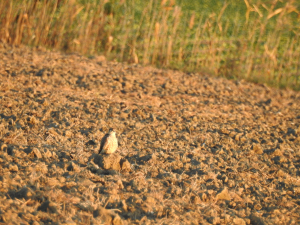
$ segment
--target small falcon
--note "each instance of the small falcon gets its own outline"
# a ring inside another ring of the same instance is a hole
[[[102,152],[106,154],[111,154],[115,152],[117,150],[118,146],[118,141],[116,137],[116,133],[112,130],[108,133],[102,138],[100,147],[99,154]]]

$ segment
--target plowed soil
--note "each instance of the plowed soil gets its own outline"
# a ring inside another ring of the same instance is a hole
[[[211,77],[200,74],[180,72],[107,61],[101,56],[88,58],[83,56],[1,44],[0,51],[0,223],[5,224],[238,224],[300,224],[300,94],[289,90],[277,90],[262,85]],[[111,127],[116,131],[119,142],[118,151],[111,155],[98,154],[101,139]]]

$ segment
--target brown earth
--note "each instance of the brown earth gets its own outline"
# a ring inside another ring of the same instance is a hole
[[[5,224],[240,224],[300,224],[300,94],[292,91],[274,89],[241,81],[234,81],[180,72],[105,61],[104,57],[87,58],[76,54],[65,54],[38,49],[33,50],[25,47],[13,47],[1,44],[0,53],[0,223]],[[119,141],[119,149],[112,155],[98,155],[100,140],[110,128],[115,128]]]

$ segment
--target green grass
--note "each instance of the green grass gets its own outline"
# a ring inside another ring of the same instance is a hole
[[[255,0],[236,1],[232,0],[224,1],[197,0],[191,1],[159,0],[140,1],[130,0],[112,0],[106,3],[102,0],[59,0],[55,1],[14,0],[0,2],[0,37],[3,41],[14,44],[24,44],[32,46],[40,45],[66,51],[78,52],[86,55],[103,54],[109,59],[145,64],[151,64],[155,66],[193,72],[203,72],[232,79],[244,79],[256,82],[264,83],[281,88],[289,87],[296,90],[300,90],[300,73],[299,64],[300,40],[299,36],[300,4],[296,1],[263,1]]]

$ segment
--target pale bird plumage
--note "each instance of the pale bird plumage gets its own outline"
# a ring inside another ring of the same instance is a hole
[[[111,131],[108,133],[102,138],[100,146],[99,154],[101,153],[110,154],[114,153],[117,150],[118,146],[118,142],[116,137],[116,133],[113,131]]]

